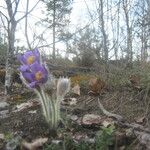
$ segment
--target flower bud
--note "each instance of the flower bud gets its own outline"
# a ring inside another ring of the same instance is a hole
[[[69,93],[70,87],[70,79],[66,78],[61,78],[58,80],[57,87],[57,97],[62,97],[63,98],[65,96],[68,91]]]

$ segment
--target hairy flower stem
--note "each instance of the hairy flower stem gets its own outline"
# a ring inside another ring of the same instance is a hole
[[[37,95],[38,95],[41,102],[43,113],[44,116],[46,120],[50,125],[50,128],[54,130],[56,130],[58,126],[60,119],[60,101],[59,103],[58,99],[54,98],[51,96],[50,96],[46,93],[44,91],[41,87],[39,90],[36,90]]]

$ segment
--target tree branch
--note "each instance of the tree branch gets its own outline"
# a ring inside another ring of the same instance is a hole
[[[0,10],[0,14],[6,18],[4,19],[8,20],[6,21],[9,22],[9,20],[7,16],[2,12]]]
[[[112,113],[107,111],[103,106],[98,98],[99,109],[100,107],[101,110],[106,116],[114,118],[117,122],[116,123],[117,125],[123,127],[132,128],[134,130],[142,132],[146,132],[146,133],[150,134],[150,129],[145,128],[142,126],[138,124],[134,123],[129,124],[129,123],[125,121],[125,120],[122,116],[115,114]]]
[[[1,16],[0,14],[1,20],[5,30],[8,32],[8,30],[5,24],[2,16],[3,16],[1,12],[0,11]],[[6,19],[8,24],[9,21],[7,19],[9,18],[5,17]]]
[[[15,7],[14,14],[13,12],[13,17],[16,15],[19,4],[20,0],[16,1],[15,2],[16,6]]]
[[[38,4],[40,1],[40,0],[32,7],[33,8],[29,11],[19,19],[18,18],[17,23],[21,21],[23,19],[34,10],[34,9]]]
[[[31,51],[31,47],[28,36],[27,29],[28,23],[27,25],[28,19],[27,21],[28,17],[27,14],[25,17],[25,35],[28,46]],[[28,13],[29,1],[30,0],[27,0],[26,9],[26,14]]]

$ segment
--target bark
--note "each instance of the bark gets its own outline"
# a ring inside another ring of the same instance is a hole
[[[19,22],[26,17],[27,17],[28,14],[33,11],[36,6],[37,6],[40,1],[40,0],[27,12],[21,17],[17,20],[16,21],[15,17],[17,13],[18,7],[20,0],[16,0],[12,2],[11,0],[5,0],[7,8],[8,14],[9,19],[8,17],[7,19],[7,16],[3,15],[7,20],[8,24],[6,28],[8,36],[8,46],[7,53],[6,64],[5,69],[6,67],[5,85],[5,94],[8,95],[12,93],[12,77],[14,61],[14,57],[15,45],[14,47],[15,39],[15,33],[18,22]],[[14,5],[12,7],[12,4],[16,4]],[[13,8],[14,6],[14,10]],[[28,8],[27,9],[28,11]]]
[[[108,61],[108,51],[107,42],[107,38],[106,34],[104,21],[103,10],[103,0],[100,0],[99,3],[100,15],[99,20],[100,18],[101,30],[103,37],[103,42],[104,54],[104,58],[107,63]]]
[[[12,82],[13,62],[15,47],[14,48],[15,38],[15,34],[17,23],[14,17],[13,11],[12,8],[12,4],[10,0],[6,0],[6,3],[9,16],[10,20],[9,24],[8,25],[8,47],[7,52],[6,67],[5,85],[5,94],[11,94],[12,90]]]
[[[56,57],[55,41],[55,36],[56,38],[55,32],[55,28],[56,22],[55,24],[56,18],[56,8],[55,4],[56,4],[55,0],[53,0],[53,51],[52,56],[54,61]]]
[[[100,25],[103,38],[103,51],[105,63],[105,68],[106,78],[108,78],[109,66],[108,62],[109,60],[109,53],[108,55],[109,51],[108,53],[107,41],[107,37],[105,29],[104,17],[103,6],[103,0],[99,0],[99,21]]]
[[[123,0],[123,9],[125,14],[125,18],[127,31],[127,60],[130,65],[132,62],[133,57],[132,46],[132,29],[129,22],[130,22],[129,18],[130,20],[129,15],[129,8],[128,10],[129,5],[128,0]]]

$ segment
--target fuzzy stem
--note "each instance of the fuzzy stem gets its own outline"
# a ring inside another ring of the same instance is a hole
[[[48,93],[47,95],[41,87],[39,90],[35,90],[35,91],[39,97],[39,98],[41,102],[44,115],[46,120],[50,125],[51,129],[56,130],[58,126],[58,124],[60,120],[60,100],[58,97],[57,100],[55,96],[48,96]]]

